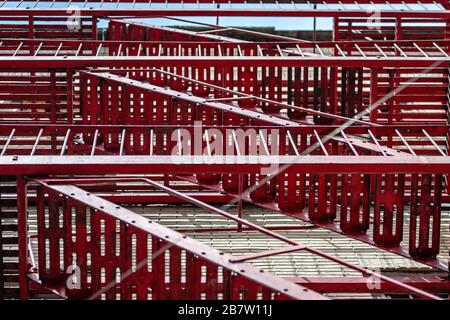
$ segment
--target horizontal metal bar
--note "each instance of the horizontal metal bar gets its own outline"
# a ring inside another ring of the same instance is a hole
[[[82,8],[76,13],[80,16],[102,17],[106,16],[113,17],[150,17],[173,16],[184,16],[193,17],[197,16],[242,17],[267,17],[271,16],[284,17],[369,17],[374,13],[368,10],[354,9],[292,9],[278,8],[274,9],[236,8],[219,8],[207,9],[201,8],[191,9],[173,9],[169,8],[161,9],[147,9],[125,8],[119,7],[110,9],[100,8],[94,8],[90,9]],[[433,18],[446,19],[450,17],[450,11],[446,10],[380,10],[379,13],[379,18]],[[65,9],[57,8],[34,8],[30,9],[1,7],[0,10],[0,15],[11,16],[55,16],[62,17],[74,14]]]
[[[97,67],[153,67],[172,66],[187,67],[202,66],[221,67],[225,66],[244,67],[269,67],[273,66],[282,67],[299,67],[303,66],[316,67],[390,67],[405,67],[426,68],[435,65],[435,68],[445,68],[449,66],[450,58],[444,57],[414,57],[410,58],[398,57],[378,58],[366,57],[342,57],[302,56],[246,57],[236,57],[178,56],[174,57],[164,56],[103,56],[93,57],[85,56],[49,57],[45,56],[29,57],[8,57],[0,56],[0,68],[22,68],[26,67],[41,68],[70,68]]]
[[[17,45],[23,42],[23,51],[28,50],[28,46],[45,46],[46,51],[53,47],[56,50],[61,43],[64,49],[70,48],[72,50],[77,51],[81,43],[88,50],[96,49],[101,44],[103,48],[116,48],[121,44],[126,48],[132,48],[137,49],[141,45],[142,49],[149,48],[156,48],[159,44],[164,48],[193,48],[199,45],[208,48],[217,48],[220,46],[230,48],[236,48],[238,44],[243,48],[255,49],[259,47],[266,50],[273,49],[278,45],[283,49],[294,48],[298,46],[304,49],[312,49],[318,44],[323,49],[333,49],[338,44],[342,50],[352,48],[356,45],[363,49],[367,49],[375,44],[382,48],[391,48],[396,46],[402,49],[414,49],[414,42],[423,49],[433,50],[434,53],[441,52],[443,56],[447,56],[440,47],[444,47],[450,45],[450,40],[419,40],[415,41],[409,40],[376,40],[370,41],[357,39],[352,41],[333,41],[307,42],[299,40],[281,41],[268,41],[262,42],[258,41],[250,42],[244,42],[240,39],[239,42],[217,41],[213,42],[209,41],[161,41],[149,39],[144,41],[120,39],[121,40],[93,40],[85,39],[81,40],[75,39],[34,39],[21,38],[17,39],[3,39],[0,51],[5,50],[11,46]],[[411,55],[423,56],[416,52],[407,52]],[[346,55],[351,55],[354,51],[346,52]],[[333,55],[333,52],[327,52],[326,55]],[[21,55],[27,54],[22,52]],[[273,50],[274,54],[277,51]],[[89,54],[85,52],[84,55]]]
[[[261,252],[257,252],[252,254],[235,257],[231,258],[229,262],[235,263],[258,259],[271,256],[278,255],[295,252],[305,249],[305,247],[304,246],[300,246],[294,245],[296,246],[291,246],[279,249],[269,250]]]
[[[159,124],[144,125],[128,124],[84,124],[80,123],[74,124],[60,124],[38,123],[22,123],[0,123],[0,130],[7,131],[9,130],[8,135],[13,128],[19,130],[15,133],[18,134],[22,131],[38,132],[41,128],[47,131],[66,131],[70,129],[75,132],[93,132],[97,129],[109,132],[120,132],[125,128],[130,130],[171,129],[178,129],[179,125]],[[429,124],[425,125],[419,124],[397,124],[393,125],[371,126],[366,125],[352,126],[344,130],[347,135],[356,134],[366,134],[369,129],[375,134],[385,135],[386,134],[395,134],[396,129],[404,133],[420,135],[424,127],[428,133],[434,134],[445,135],[450,132],[450,125],[442,124]],[[330,132],[334,129],[339,128],[339,125],[326,125],[304,124],[299,123],[284,129],[296,133],[312,133],[314,129],[321,134]],[[202,124],[203,128],[207,129],[211,128],[226,129],[234,129],[243,128],[239,124],[221,126]],[[282,129],[277,125],[258,125],[251,128],[260,129]],[[198,127],[194,125],[183,125],[183,128],[191,129]]]
[[[370,156],[298,156],[177,156],[78,156],[66,155],[64,156],[4,156],[0,158],[0,174],[8,174],[12,175],[21,174],[27,175],[46,174],[131,174],[158,173],[189,174],[196,173],[260,173],[261,168],[270,164],[289,165],[287,172],[292,171],[314,173],[437,173],[450,174],[450,157],[434,156],[394,156],[390,157]]]
[[[312,277],[306,276],[308,277],[288,277],[288,279],[309,288],[322,293],[368,293],[368,279],[364,277],[340,277]],[[393,276],[391,277],[401,282],[429,292],[438,293],[446,293],[450,292],[450,282],[448,278],[430,275],[418,276],[411,275],[409,276]],[[372,286],[369,293],[402,294],[407,294],[408,292],[401,288],[396,287],[385,282],[381,282],[379,286]]]

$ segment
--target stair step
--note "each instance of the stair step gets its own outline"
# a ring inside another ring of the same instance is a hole
[[[5,231],[11,231],[16,232],[18,231],[18,227],[17,224],[5,224],[3,225],[2,226],[2,230]]]
[[[4,262],[3,265],[4,269],[18,269],[18,262]]]
[[[2,184],[0,187],[1,187],[2,193],[15,193],[13,192],[17,191],[17,189],[16,185],[12,184],[8,185]]]
[[[16,181],[16,176],[12,175],[2,175],[0,179],[0,182],[15,181]]]
[[[3,257],[18,257],[18,250],[3,250],[2,253]]]
[[[19,295],[19,288],[17,287],[6,287],[4,290],[4,299],[17,299]]]
[[[5,237],[1,240],[2,244],[10,245],[13,244],[18,244],[18,237]]]
[[[1,217],[4,219],[12,219],[17,218],[17,210],[13,211],[14,210],[9,211],[6,211],[2,210],[1,213]]]
[[[2,273],[6,276],[7,275],[18,275],[18,270],[16,269],[4,269],[4,273]]]
[[[19,280],[19,275],[17,274],[10,275],[4,274],[3,277],[4,281],[7,282],[18,282]]]
[[[11,206],[15,206],[17,202],[16,198],[14,197],[12,198],[2,198],[1,201],[2,201],[2,205],[7,206],[5,205]]]

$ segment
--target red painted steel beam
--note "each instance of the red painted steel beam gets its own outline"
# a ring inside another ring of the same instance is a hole
[[[138,125],[92,125],[4,124],[0,124],[0,154],[5,155],[29,156],[40,155],[61,155],[64,143],[67,147],[63,154],[72,155],[145,155],[166,155],[180,146],[178,126]],[[421,156],[443,156],[446,145],[444,140],[449,131],[449,126],[429,126],[425,129],[417,126],[404,125],[402,126],[384,126],[380,127],[352,126],[346,129],[345,134],[335,136],[333,140],[337,142],[339,147],[351,147],[357,150],[369,151],[373,154],[380,155],[413,157],[410,153],[402,151],[403,142],[398,142],[387,148],[389,139],[401,132],[403,138],[411,144],[415,153]],[[249,141],[258,137],[266,141],[265,146],[262,142],[254,144],[256,147],[272,149],[272,142],[267,140],[267,135],[274,134],[283,138],[292,137],[286,141],[282,140],[283,150],[279,150],[280,155],[292,155],[299,154],[315,142],[299,147],[293,139],[301,140],[314,139],[315,134],[322,138],[339,128],[336,126],[305,125],[286,128],[282,129],[275,126],[253,126],[251,131],[247,132]],[[183,155],[190,155],[201,150],[197,148],[206,144],[206,132],[220,132],[222,136],[216,138],[224,144],[235,135],[247,134],[238,126],[217,126],[211,125],[199,126],[187,125],[182,129],[191,136],[184,138],[191,143],[191,147],[183,151]],[[136,134],[143,135],[147,138],[148,145],[139,143],[137,147],[129,138]],[[171,150],[155,145],[155,140],[161,143],[170,136],[170,140],[163,145]],[[242,155],[257,155],[251,150],[242,150]],[[378,137],[376,145],[369,138],[369,132],[374,136]],[[111,137],[113,146],[102,137]],[[234,147],[241,147],[239,141],[234,141]],[[227,150],[216,150],[219,156]],[[340,151],[346,154],[345,148]],[[56,141],[51,143],[50,138]]]
[[[123,142],[122,155],[168,155],[164,148],[158,148],[151,139],[161,142],[167,137],[175,143],[166,142],[165,146],[174,150],[180,142],[178,136],[179,127],[175,125],[146,125],[82,125],[22,124],[0,124],[0,153],[4,155],[30,156],[37,155],[50,155],[57,156],[61,154],[62,148],[65,142],[67,148],[64,154],[73,155],[95,155],[106,154],[111,156],[120,154],[120,145],[119,138],[125,135]],[[427,156],[443,155],[446,145],[444,140],[449,131],[449,126],[428,126],[425,131],[423,127],[407,125],[381,126],[377,127],[361,126],[351,126],[345,130],[345,137],[339,134],[332,139],[344,147],[349,147],[349,142],[354,149],[369,151],[374,154],[393,156],[413,156],[398,148],[403,146],[401,142],[393,144],[390,148],[386,147],[389,139],[401,132],[403,137],[413,145],[412,147],[418,155]],[[274,126],[253,126],[248,139],[259,137],[268,140],[260,134],[275,134],[281,137],[291,136],[292,139],[314,139],[315,132],[322,138],[339,128],[338,126],[306,125],[285,128]],[[206,144],[205,133],[210,130],[219,131],[222,135],[223,143],[233,138],[233,134],[239,134],[245,133],[240,126],[216,126],[211,124],[202,126],[187,125],[182,128],[190,134],[190,138],[186,137],[192,144],[190,150],[184,150],[183,154],[192,154],[196,150],[196,144]],[[289,140],[281,143],[288,149],[279,151],[281,155],[295,155],[294,146],[299,154],[306,146],[293,145],[294,141]],[[142,148],[133,149],[134,145],[129,138],[135,134],[144,135],[148,138],[148,146],[140,144]],[[102,137],[112,137],[118,146],[110,148]],[[369,139],[369,128],[372,135],[377,136],[378,146]],[[267,147],[272,148],[271,141],[266,141]],[[251,150],[244,151],[248,155],[252,155]],[[262,142],[256,144],[263,148]],[[224,150],[220,150],[217,154],[222,154]],[[54,144],[49,138],[55,139]],[[240,143],[234,143],[236,148]],[[106,148],[100,153],[101,148]]]
[[[28,208],[27,203],[27,181],[21,176],[17,176],[17,220],[18,248],[18,258],[19,264],[18,268],[19,278],[19,296],[21,300],[27,300],[29,292],[27,276],[29,264],[28,252],[29,246],[28,235],[27,212]]]
[[[318,292],[325,293],[352,293],[356,294],[361,293],[384,294],[408,294],[409,292],[385,282],[381,282],[379,286],[375,286],[364,277],[349,277],[289,277],[288,279]],[[399,281],[432,293],[450,293],[450,281],[448,278],[436,276],[417,276],[412,275],[408,276],[395,276],[393,278]],[[369,284],[371,289],[367,289]]]
[[[93,133],[97,129],[104,132],[119,133],[122,129],[149,130],[153,129],[157,130],[160,129],[175,130],[181,128],[177,125],[157,124],[142,125],[138,124],[97,124],[93,125],[80,123],[72,124],[60,124],[44,123],[40,124],[32,123],[0,123],[0,134],[10,133],[11,129],[15,129],[20,133],[34,135],[42,128],[52,133],[58,132],[63,135],[68,129],[77,130],[81,133]],[[395,134],[395,130],[399,130],[403,133],[408,134],[423,135],[420,130],[425,129],[433,135],[446,135],[450,129],[450,125],[442,125],[432,124],[424,126],[420,124],[396,124],[392,125],[374,126],[367,125],[351,126],[345,129],[345,133],[358,135],[367,134],[368,128],[376,135],[388,135]],[[340,127],[336,124],[328,125],[301,124],[297,124],[283,129],[289,131],[293,134],[312,134],[314,129],[320,134],[326,134]],[[219,126],[208,124],[203,124],[203,130],[208,129],[217,128],[220,130],[243,128],[239,125],[231,125]],[[259,125],[252,128],[257,129],[282,129],[279,125]],[[195,125],[186,125],[182,127],[189,130],[194,130]]]
[[[214,9],[205,9],[201,8],[191,9],[139,9],[121,8],[113,9],[95,8],[91,9],[81,8],[78,14],[81,16],[100,17],[108,16],[111,17],[150,17],[173,16],[186,16],[191,17],[198,16],[231,17],[268,17],[270,16],[283,17],[369,17],[374,13],[366,10],[344,9],[261,9],[248,8],[244,9],[239,8],[233,9],[226,8]],[[426,18],[445,19],[450,18],[450,11],[446,10],[380,10],[379,15],[380,18]],[[25,9],[21,8],[9,8],[0,8],[0,16],[18,17],[27,16],[56,16],[61,17],[74,15],[72,13],[68,13],[66,9],[52,8],[54,9],[44,8]]]
[[[177,198],[163,193],[154,193],[156,192],[145,193],[133,192],[132,194],[121,192],[97,192],[93,193],[100,197],[106,200],[111,201],[118,203],[160,203],[177,203],[182,204],[184,202]],[[212,203],[228,203],[232,198],[221,194],[213,194],[209,192],[200,192],[185,192],[189,195],[195,198],[205,202]]]
[[[407,291],[384,282],[382,282],[380,287],[374,285],[370,282],[371,289],[369,291],[367,278],[361,277],[341,277],[335,276],[331,277],[320,277],[309,276],[305,277],[286,277],[287,280],[298,283],[307,288],[323,294],[366,294],[377,295],[388,294],[386,295],[411,294]],[[394,277],[392,278],[404,283],[435,294],[448,294],[450,290],[450,284],[447,279],[437,276],[412,276]],[[32,293],[48,293],[32,282],[30,285]]]
[[[281,156],[277,157],[265,156],[139,156],[76,156],[67,155],[63,156],[0,156],[0,174],[13,175],[80,174],[149,174],[153,173],[178,174],[207,173],[260,173],[260,169],[270,164],[278,164],[282,166],[289,166],[286,172],[323,173],[382,173],[386,174],[393,173],[435,173],[446,174],[450,173],[450,157],[434,156],[394,156],[390,157],[372,156],[298,156]]]
[[[43,56],[29,57],[6,57],[0,56],[0,68],[6,69],[19,68],[34,68],[38,69],[57,68],[113,67],[165,67],[169,66],[176,67],[197,67],[201,66],[218,67],[228,66],[239,67],[300,67],[304,66],[309,67],[340,67],[369,68],[373,67],[394,68],[427,68],[431,67],[438,68],[448,68],[450,63],[450,58],[444,57],[412,57],[408,58],[400,57],[389,57],[385,58],[369,57],[327,57],[317,56],[299,57],[295,56],[273,57],[200,57],[189,56],[173,57],[163,56],[159,57],[155,56],[131,56],[127,57],[119,56],[106,56],[88,57],[84,56],[76,57],[70,56],[64,57],[60,56],[54,57]]]
[[[161,192],[133,192],[133,193],[101,191],[97,192],[92,192],[92,193],[106,200],[122,204],[143,203],[160,204],[162,203],[181,204],[185,202],[177,198]],[[233,199],[231,197],[219,193],[200,191],[184,191],[189,195],[204,202],[222,204],[227,203]],[[8,200],[12,201],[16,200],[16,195],[8,197],[4,196],[3,200]],[[36,202],[36,197],[28,195],[29,202]]]
[[[392,52],[396,50],[394,44],[411,56],[424,56],[414,44],[421,48],[425,53],[444,56],[436,46],[440,46],[443,50],[450,45],[450,40],[402,40],[398,41],[390,40],[383,41],[379,40],[371,41],[358,40],[354,41],[324,41],[318,42],[286,41],[256,42],[226,42],[222,41],[214,42],[202,41],[198,42],[186,41],[157,41],[109,40],[31,39],[23,38],[19,39],[3,39],[0,48],[3,56],[11,56],[20,45],[17,56],[33,55],[37,52],[37,56],[54,56],[57,49],[62,44],[60,56],[70,55],[75,56],[81,44],[83,50],[78,51],[80,56],[95,56],[99,47],[117,51],[118,47],[122,45],[121,56],[138,56],[139,46],[141,46],[141,56],[146,56],[142,53],[144,49],[157,49],[162,46],[161,56],[170,55],[166,51],[172,48],[171,52],[178,48],[185,49],[196,49],[200,48],[204,49],[201,53],[210,56],[207,49],[212,48],[216,51],[219,47],[226,48],[241,48],[244,56],[251,55],[257,56],[258,45],[263,50],[270,50],[275,56],[279,56],[277,45],[282,49],[295,49],[297,45],[302,49],[313,49],[318,47],[322,50],[327,49],[334,49],[323,54],[327,56],[343,56],[336,49],[337,44],[346,55],[353,55],[362,56],[355,46],[357,45],[370,56],[376,55],[382,56],[374,44],[385,50],[391,50],[386,52],[392,56]],[[223,50],[223,56],[238,54],[234,51],[229,51]],[[40,54],[41,50],[45,50],[47,54]],[[37,51],[40,44],[44,48]],[[158,49],[151,55],[157,55]],[[68,55],[67,50],[74,51]],[[306,56],[311,52],[304,52]],[[53,52],[48,53],[51,48]],[[198,51],[194,50],[193,55]]]

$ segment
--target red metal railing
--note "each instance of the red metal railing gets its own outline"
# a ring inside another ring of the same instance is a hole
[[[404,235],[409,234],[409,256],[425,263],[445,269],[435,258],[439,252],[440,234],[440,214],[442,175],[424,171],[418,174],[404,173],[400,170],[395,174],[386,174],[382,168],[373,173],[361,171],[356,173],[350,168],[339,173],[326,173],[335,170],[324,165],[322,173],[305,171],[286,170],[273,179],[266,181],[267,175],[259,173],[231,173],[224,165],[221,172],[213,174],[196,170],[193,166],[186,172],[196,176],[182,178],[202,185],[206,189],[210,188],[230,194],[235,194],[253,185],[253,190],[244,200],[262,205],[343,233],[363,241],[382,247],[388,247],[390,251],[405,255],[400,246]],[[358,161],[360,155],[367,154],[380,164],[386,161],[385,152],[392,152],[391,157],[407,160],[416,157],[390,148],[370,151],[360,146],[368,143],[369,132],[378,137],[377,143],[381,146],[398,133],[406,141],[417,141],[420,134],[423,144],[412,146],[413,150],[427,144],[433,148],[427,153],[423,149],[421,155],[438,158],[443,157],[434,138],[445,137],[448,127],[436,127],[429,132],[417,127],[401,127],[349,128],[346,134],[334,141],[318,143],[316,136],[322,139],[333,129],[326,127],[301,127],[281,130],[276,127],[263,128],[243,137],[238,128],[226,127],[212,127],[206,128],[186,127],[186,131],[192,134],[185,143],[195,148],[195,131],[199,130],[202,154],[211,157],[225,155],[270,155],[275,145],[277,156],[302,154],[304,150],[314,148],[310,156],[320,156],[325,151],[330,155],[349,155],[348,161]],[[43,129],[40,125],[24,126],[0,126],[5,138],[4,156],[13,155],[57,155],[68,158],[72,155],[83,155],[88,158],[103,154],[109,159],[113,156],[121,158],[134,155],[165,156],[170,162],[170,156],[191,155],[193,151],[184,150],[179,154],[179,127],[93,126],[48,126]],[[235,137],[234,144],[225,150],[214,150],[210,153],[206,152],[211,141],[204,139],[208,134],[222,140],[219,144],[224,145]],[[404,202],[410,202],[410,226],[408,230],[404,230]],[[369,234],[370,212],[374,212],[373,224]],[[278,133],[278,143],[271,137]],[[406,136],[401,135],[399,130],[406,131]]]
[[[37,187],[37,216],[38,226],[36,239],[38,250],[39,281],[45,286],[68,298],[109,299],[251,299],[320,298],[318,294],[270,274],[259,270],[246,263],[231,263],[227,255],[142,217],[128,210],[71,185],[48,186],[44,184]],[[67,282],[73,280],[71,271],[75,265],[78,269],[76,287],[67,287]]]

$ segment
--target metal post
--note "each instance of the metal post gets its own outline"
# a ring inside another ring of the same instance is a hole
[[[27,184],[23,176],[17,176],[17,201],[18,223],[18,240],[19,262],[19,277],[20,295],[20,299],[25,300],[29,299],[28,276],[28,237],[27,214]]]

